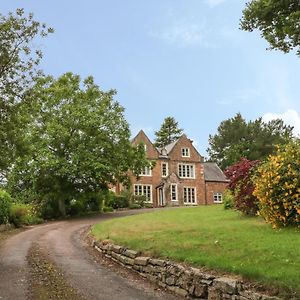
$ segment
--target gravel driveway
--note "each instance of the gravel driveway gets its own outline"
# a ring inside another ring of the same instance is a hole
[[[177,297],[158,289],[136,275],[124,271],[116,273],[116,266],[105,263],[101,263],[87,246],[83,239],[85,233],[90,225],[112,218],[151,211],[150,209],[140,211],[129,211],[73,220],[56,222],[37,226],[13,236],[4,242],[0,249],[0,299],[10,300],[25,299],[109,299],[179,299]]]

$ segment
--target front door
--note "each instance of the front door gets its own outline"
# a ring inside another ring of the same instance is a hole
[[[161,186],[158,190],[159,206],[165,206],[164,191],[162,187]]]

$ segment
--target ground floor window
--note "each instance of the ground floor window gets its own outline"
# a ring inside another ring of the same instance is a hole
[[[177,184],[171,184],[171,201],[176,201],[178,200],[177,195]]]
[[[194,187],[184,187],[183,192],[184,203],[187,204],[195,204],[196,202],[196,192]]]
[[[222,193],[218,192],[215,192],[213,196],[214,203],[222,203],[223,201],[222,197]]]
[[[152,185],[142,184],[135,184],[134,187],[134,195],[139,196],[143,195],[144,196],[146,197],[147,201],[148,202],[152,202]]]

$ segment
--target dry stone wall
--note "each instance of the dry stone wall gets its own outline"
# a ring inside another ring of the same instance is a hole
[[[175,293],[184,297],[195,299],[221,300],[225,299],[232,300],[281,300],[276,297],[272,297],[249,291],[244,288],[242,283],[237,280],[225,277],[217,277],[213,275],[202,272],[198,269],[190,267],[185,267],[177,263],[171,262],[167,260],[157,259],[149,257],[141,256],[139,252],[117,245],[111,243],[107,241],[93,241],[93,247],[107,257],[110,258],[124,266],[137,272],[142,276],[147,278],[151,281],[156,283],[163,288],[173,291]]]

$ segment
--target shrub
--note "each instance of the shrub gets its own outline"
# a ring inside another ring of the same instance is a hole
[[[129,206],[129,200],[128,198],[121,195],[114,195],[110,200],[110,202],[106,205],[115,209],[124,208],[128,208]]]
[[[224,209],[233,209],[234,207],[234,196],[232,192],[228,188],[223,194],[223,201]]]
[[[9,219],[10,212],[12,204],[12,199],[10,195],[5,191],[1,189],[0,190],[0,224],[3,224],[8,223]]]
[[[109,212],[113,212],[115,210],[111,207],[103,207],[103,212],[105,213]]]
[[[45,198],[42,201],[39,205],[39,210],[42,217],[42,218],[47,220],[51,219],[55,219],[60,217],[60,211],[59,213],[58,202],[53,198],[51,197],[47,198],[49,197]]]
[[[80,215],[84,214],[86,211],[86,207],[84,199],[72,199],[68,207],[68,214],[72,215],[70,216]]]
[[[17,203],[16,203],[11,206],[10,217],[10,222],[14,224],[16,227],[20,227],[23,225],[29,225],[42,223],[43,221],[37,214],[34,206],[29,204]]]
[[[142,207],[140,204],[136,203],[131,203],[129,206],[130,209],[141,209]]]
[[[227,168],[224,173],[230,179],[229,185],[229,189],[233,192],[234,198],[234,204],[236,209],[248,215],[255,215],[258,210],[258,202],[257,198],[253,194],[254,186],[252,180],[252,176],[259,161],[251,161],[247,159],[242,158],[239,162]]]
[[[278,149],[276,154],[269,156],[266,162],[259,167],[254,182],[255,187],[254,194],[259,199],[260,214],[264,219],[274,227],[293,225],[300,226],[300,141],[296,142],[292,142]]]
[[[131,204],[135,204],[139,206],[140,206],[140,208],[144,207],[146,203],[146,199],[147,200],[145,195],[135,195],[133,196],[132,196],[131,200]]]

